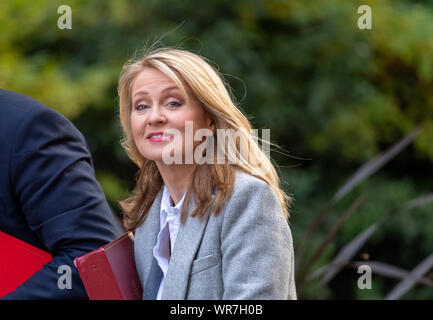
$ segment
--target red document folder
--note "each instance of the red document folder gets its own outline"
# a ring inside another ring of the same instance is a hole
[[[75,259],[74,261],[90,300],[138,300],[142,299],[142,288],[135,265],[134,252],[134,237],[131,232],[127,232],[112,242],[81,257]]]
[[[41,269],[43,265],[51,261],[52,257],[49,253],[42,250],[14,237],[5,233],[0,231],[0,298],[11,292],[33,275],[37,271]]]

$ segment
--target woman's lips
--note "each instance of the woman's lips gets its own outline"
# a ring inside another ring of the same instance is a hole
[[[171,140],[175,137],[171,136],[164,136],[158,135],[160,136],[153,136],[147,139],[148,140],[152,142],[171,141],[169,140]]]

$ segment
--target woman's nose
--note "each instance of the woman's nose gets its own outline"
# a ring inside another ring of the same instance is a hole
[[[148,119],[148,123],[149,125],[153,125],[159,123],[165,123],[167,120],[160,106],[156,105],[156,106],[151,108],[151,111]]]

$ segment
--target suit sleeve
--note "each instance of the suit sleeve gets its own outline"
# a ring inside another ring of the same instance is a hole
[[[11,157],[11,183],[18,202],[29,226],[53,256],[53,260],[47,264],[13,292],[7,295],[4,299],[88,299],[87,295],[73,262],[74,259],[111,241],[120,234],[121,230],[114,217],[107,203],[104,195],[95,177],[90,154],[83,136],[68,120],[53,110],[47,108],[30,115],[22,124],[14,144],[15,149]],[[59,266],[67,266],[71,268],[71,289],[62,289],[58,284],[59,278],[65,274]]]
[[[241,186],[241,190],[236,194],[227,209],[223,224],[221,237],[222,245],[222,267],[224,290],[223,299],[245,300],[266,299],[296,299],[296,294],[294,280],[294,253],[291,232],[277,197],[273,191],[265,182],[256,180],[253,184]]]

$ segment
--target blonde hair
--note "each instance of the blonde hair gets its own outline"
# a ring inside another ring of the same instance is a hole
[[[133,230],[142,223],[163,184],[163,181],[154,161],[143,158],[138,150],[133,138],[130,125],[131,105],[131,89],[135,78],[146,67],[154,68],[162,72],[174,81],[181,91],[187,101],[190,97],[196,99],[215,124],[215,129],[233,129],[238,133],[241,140],[248,142],[248,159],[242,159],[242,154],[240,150],[241,141],[236,140],[236,154],[241,156],[235,163],[213,164],[204,164],[198,165],[194,174],[191,188],[187,193],[182,209],[182,222],[186,219],[185,212],[190,195],[194,192],[199,202],[191,216],[203,217],[211,203],[213,190],[217,188],[211,211],[217,215],[232,193],[234,185],[235,170],[240,170],[256,177],[264,181],[272,188],[279,200],[285,216],[289,219],[289,209],[292,199],[279,186],[279,180],[276,170],[268,157],[260,148],[255,140],[251,135],[252,128],[248,120],[235,105],[220,73],[201,57],[188,51],[170,48],[159,48],[146,52],[141,58],[129,60],[123,67],[118,85],[120,120],[124,133],[122,144],[128,155],[139,167],[136,186],[127,199],[119,202],[124,212],[124,225],[129,230]],[[222,142],[215,137],[214,144],[220,146]]]

